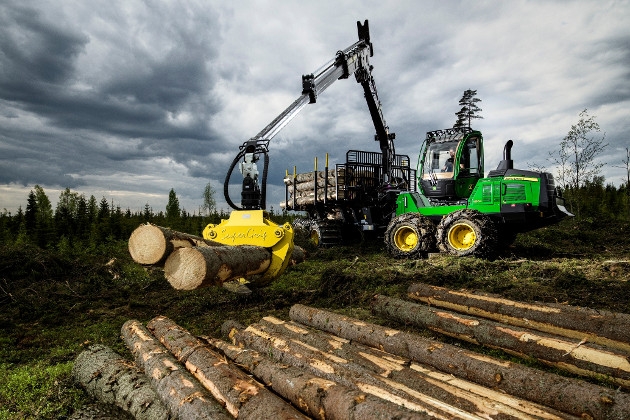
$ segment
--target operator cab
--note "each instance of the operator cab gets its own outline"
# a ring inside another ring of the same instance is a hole
[[[450,129],[428,132],[421,151],[418,167],[419,186],[424,195],[430,199],[438,201],[452,202],[468,198],[477,180],[483,177],[483,161],[482,138],[481,133],[467,128],[460,129]]]

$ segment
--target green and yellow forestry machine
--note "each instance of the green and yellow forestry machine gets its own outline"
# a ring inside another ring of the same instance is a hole
[[[324,170],[298,174],[285,174],[286,200],[281,206],[287,210],[308,212],[309,219],[302,224],[317,245],[330,246],[368,237],[383,238],[389,253],[396,257],[418,258],[437,250],[459,256],[493,257],[499,249],[512,243],[517,234],[555,223],[571,214],[564,208],[564,201],[551,173],[514,169],[511,157],[512,139],[505,144],[503,161],[484,178],[483,139],[481,132],[466,128],[458,129],[452,128],[428,132],[421,148],[416,171],[410,168],[408,156],[394,154],[394,138],[385,121],[367,57],[373,53],[367,22],[363,26],[358,22],[360,42],[357,46],[361,60],[351,60],[354,65],[351,72],[362,86],[376,132],[375,140],[379,142],[380,152],[353,150],[347,151],[346,162],[329,169],[327,157]],[[341,59],[344,66],[349,62]]]
[[[567,211],[560,191],[555,185],[553,176],[549,173],[515,169],[511,157],[512,139],[505,144],[502,162],[484,178],[483,138],[481,133],[467,128],[432,131],[428,133],[420,151],[417,170],[418,192],[409,191],[400,193],[396,200],[396,214],[387,225],[384,240],[389,251],[393,256],[418,257],[436,249],[449,254],[460,256],[474,255],[484,257],[492,257],[497,250],[512,243],[518,234],[555,223],[572,214]]]

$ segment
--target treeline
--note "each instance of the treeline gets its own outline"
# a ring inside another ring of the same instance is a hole
[[[67,188],[61,193],[56,207],[53,211],[52,204],[41,186],[36,185],[28,196],[25,208],[20,207],[16,213],[12,214],[5,209],[0,214],[0,244],[11,245],[31,244],[44,249],[54,248],[61,251],[74,252],[90,251],[113,241],[127,240],[134,229],[144,223],[151,223],[172,228],[179,231],[199,235],[208,223],[219,223],[223,219],[229,218],[230,213],[223,210],[211,209],[204,214],[191,213],[180,208],[175,192],[171,190],[166,211],[155,212],[147,203],[143,210],[132,212],[128,207],[124,210],[104,197],[98,202],[94,196],[87,197]],[[271,210],[271,218],[278,223],[291,222],[292,216],[285,214],[276,214]]]
[[[203,214],[189,212],[180,208],[175,192],[171,190],[165,211],[155,212],[147,203],[142,211],[132,212],[128,207],[124,210],[104,197],[98,202],[94,196],[89,197],[67,189],[61,192],[56,208],[53,210],[50,200],[40,186],[36,185],[28,195],[25,208],[20,207],[16,213],[12,214],[5,210],[0,213],[0,244],[30,244],[42,248],[53,248],[63,251],[77,252],[95,250],[101,245],[120,240],[127,240],[134,229],[144,223],[152,223],[199,236],[208,223],[217,223],[229,217],[229,212],[213,208]],[[564,191],[568,210],[575,214],[577,219],[630,221],[630,195],[626,183],[617,188],[611,184],[604,185],[604,177],[596,177],[579,188],[569,188]],[[270,210],[271,218],[277,223],[291,222],[294,216],[286,213],[277,214]]]
[[[622,184],[619,188],[611,184],[604,185],[604,177],[596,176],[590,181],[586,181],[583,185],[578,188],[568,188],[564,190],[563,194],[567,202],[567,209],[572,212],[576,216],[578,220],[585,219],[596,221],[597,220],[611,220],[630,221],[630,190],[628,190],[628,184]]]

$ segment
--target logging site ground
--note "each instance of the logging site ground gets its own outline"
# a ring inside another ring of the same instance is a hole
[[[422,260],[396,260],[387,256],[381,243],[326,249],[308,248],[309,255],[306,261],[290,268],[274,283],[249,295],[238,295],[221,288],[209,288],[190,291],[177,291],[171,288],[160,269],[139,267],[129,257],[126,241],[108,243],[94,251],[64,253],[23,245],[0,245],[0,419],[67,418],[91,400],[72,379],[71,370],[75,357],[90,344],[101,343],[128,357],[128,351],[120,337],[121,326],[128,320],[136,319],[144,323],[158,315],[165,315],[194,334],[221,337],[221,324],[230,318],[247,325],[269,314],[286,320],[291,305],[300,303],[405,330],[413,330],[423,335],[501,357],[516,360],[498,351],[457,342],[431,332],[379,319],[370,312],[370,302],[376,294],[404,298],[409,285],[420,282],[454,289],[494,293],[509,299],[527,302],[542,301],[630,313],[630,226],[625,222],[579,221],[574,219],[520,236],[513,245],[494,261],[438,255]]]

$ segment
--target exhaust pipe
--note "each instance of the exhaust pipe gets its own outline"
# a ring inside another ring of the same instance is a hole
[[[511,157],[511,149],[513,145],[513,140],[508,140],[505,145],[504,148],[503,155],[503,159],[499,164],[497,167],[497,170],[504,171],[509,169],[513,169],[513,161]]]

